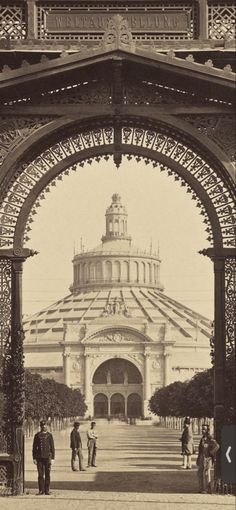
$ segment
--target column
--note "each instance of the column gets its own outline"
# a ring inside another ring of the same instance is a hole
[[[67,384],[65,385],[70,386],[70,360],[71,350],[68,346],[64,348],[63,357],[63,361],[64,379],[64,384]]]
[[[111,415],[111,404],[110,397],[111,399],[110,394],[107,395],[108,401],[108,417],[112,416]]]
[[[144,385],[144,416],[148,416],[149,413],[148,408],[148,403],[151,396],[150,374],[151,373],[150,360],[150,355],[149,351],[145,349],[144,355],[145,359],[145,367],[144,374],[145,372]]]
[[[164,351],[164,386],[167,386],[170,382],[170,376],[171,368],[170,363],[171,353],[168,351]]]
[[[85,402],[87,406],[87,413],[85,413],[89,416],[93,416],[93,406],[91,389],[90,372],[90,356],[88,353],[84,353],[84,386]]]
[[[219,258],[215,258],[214,261],[215,287],[215,309],[214,322],[215,326],[214,341],[214,409],[215,431],[215,438],[220,445],[221,439],[221,430],[224,423],[225,413],[224,401],[225,389],[225,369],[226,347],[225,324],[225,273],[224,269],[225,263],[224,259]],[[216,476],[220,476],[220,455],[217,456]]]
[[[125,401],[125,418],[127,418],[127,396],[125,393],[124,397]]]
[[[199,39],[202,40],[207,40],[208,38],[208,4],[207,0],[198,0],[199,6]]]
[[[10,440],[11,444],[10,449],[13,455],[13,495],[20,495],[23,491],[24,469],[24,437],[23,433],[24,411],[24,363],[23,348],[24,334],[22,324],[22,285],[23,259],[14,258],[12,261],[12,279],[11,283],[12,287],[11,324],[11,335],[10,356],[9,365],[6,369],[11,372],[6,375],[10,383],[11,394],[7,396],[11,405],[11,416],[9,416],[12,429],[10,433],[12,438]]]

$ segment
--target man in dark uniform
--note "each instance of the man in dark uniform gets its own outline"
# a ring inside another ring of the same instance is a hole
[[[71,467],[73,471],[79,471],[76,467],[76,459],[78,455],[79,466],[79,470],[81,471],[85,471],[84,467],[83,466],[82,443],[80,434],[78,428],[79,430],[80,423],[77,421],[74,422],[74,427],[71,432],[70,437],[70,445],[72,452],[71,463]]]
[[[35,434],[33,442],[33,448],[32,452],[33,456],[33,462],[37,465],[38,475],[38,479],[39,495],[45,494],[48,495],[50,494],[49,490],[50,486],[50,474],[51,466],[54,461],[55,457],[55,453],[54,442],[52,434],[47,430],[47,423],[43,419],[40,423],[40,431]]]

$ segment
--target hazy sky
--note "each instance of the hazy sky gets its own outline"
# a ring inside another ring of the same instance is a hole
[[[118,171],[112,161],[87,164],[57,183],[46,196],[46,200],[42,201],[34,222],[27,246],[38,251],[38,255],[26,261],[24,265],[23,294],[23,306],[25,314],[33,314],[69,294],[68,288],[72,281],[72,262],[74,245],[79,252],[81,236],[86,249],[90,249],[101,243],[101,237],[105,232],[105,211],[111,202],[111,197],[114,192],[120,193],[128,212],[128,231],[135,245],[144,249],[150,247],[151,238],[154,251],[160,244],[161,268],[161,280],[165,288],[165,293],[206,316],[213,319],[213,271],[212,262],[198,253],[200,249],[208,247],[202,217],[191,198],[181,186],[165,173],[142,162],[138,163],[124,159]]]

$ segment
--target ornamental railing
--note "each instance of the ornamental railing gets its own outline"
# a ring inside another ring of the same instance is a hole
[[[84,44],[94,44],[102,39],[105,30],[110,17],[118,13],[128,21],[132,33],[133,39],[140,42],[153,44],[158,41],[230,40],[235,39],[235,29],[236,7],[234,0],[177,0],[173,1],[167,0],[151,0],[142,4],[134,0],[128,0],[118,3],[111,0],[101,0],[97,2],[84,0],[80,2],[64,0],[47,0],[43,1],[29,0],[8,1],[0,0],[0,40],[30,40],[35,39],[41,41],[79,41]]]

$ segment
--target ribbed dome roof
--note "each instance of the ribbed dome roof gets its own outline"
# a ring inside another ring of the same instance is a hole
[[[24,328],[26,335],[26,343],[44,342],[49,343],[56,343],[63,341],[64,325],[71,322],[90,324],[100,318],[104,318],[104,311],[108,303],[118,301],[123,303],[128,311],[127,316],[121,315],[119,320],[121,324],[128,325],[135,321],[147,323],[151,325],[156,323],[167,322],[175,331],[175,338],[177,342],[192,340],[198,330],[198,340],[209,343],[209,339],[211,335],[211,322],[206,318],[167,296],[158,290],[141,287],[125,287],[81,292],[76,295],[71,294],[31,317],[24,320]]]

